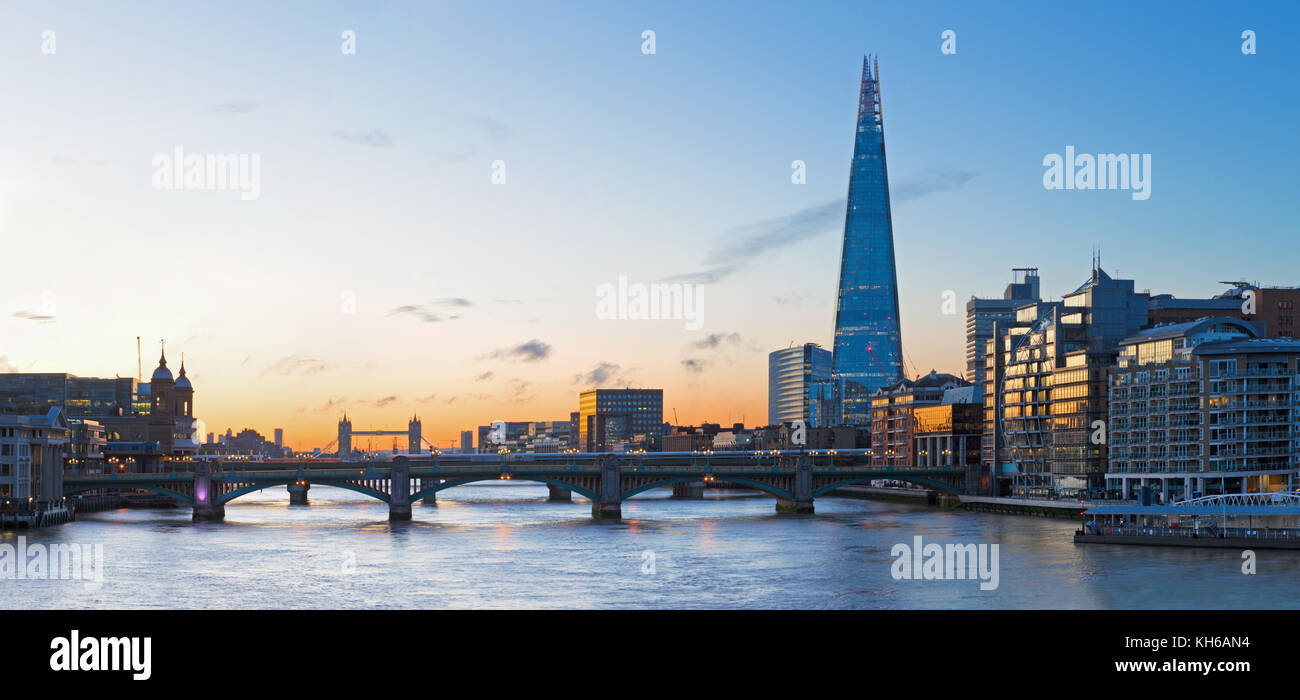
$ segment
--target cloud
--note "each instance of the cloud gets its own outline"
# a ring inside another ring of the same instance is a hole
[[[445,298],[434,301],[431,305],[440,306],[468,307],[473,306],[472,302],[466,299],[458,297],[453,297],[451,298]]]
[[[934,170],[928,170],[913,178],[903,181],[891,189],[891,203],[900,204],[938,192],[960,189],[976,176],[976,173],[968,171],[955,171],[945,172]]]
[[[731,333],[717,333],[711,334],[700,340],[692,342],[689,346],[701,349],[716,349],[724,345],[739,345],[743,342],[740,333],[733,332]]]
[[[532,400],[535,397],[527,392],[532,383],[517,379],[512,379],[509,383],[509,396],[510,400],[516,403],[524,403]]]
[[[250,112],[256,109],[260,106],[258,103],[247,100],[239,99],[235,99],[214,106],[212,111],[222,114],[242,114]]]
[[[598,387],[607,383],[618,385],[630,385],[625,373],[619,364],[602,361],[591,370],[587,372],[574,375],[574,383],[590,387]]]
[[[698,358],[689,358],[681,361],[682,366],[688,371],[694,373],[701,373],[712,364],[710,361]]]
[[[292,355],[282,358],[262,371],[261,376],[265,376],[269,374],[277,374],[283,376],[307,376],[316,374],[334,367],[317,359],[300,355]]]
[[[332,410],[342,406],[347,402],[347,396],[341,397],[331,397],[317,410],[323,412]]]
[[[416,402],[422,404],[431,402],[436,399],[437,395],[436,393],[432,393],[428,395],[417,399],[416,398]]]
[[[379,148],[390,147],[394,145],[392,138],[384,131],[379,129],[373,129],[362,132],[353,132],[335,131],[331,133],[334,137],[347,142],[366,146]]]
[[[30,311],[20,310],[13,314],[14,317],[29,320],[40,323],[47,323],[55,321],[55,316],[51,314],[42,314]]]
[[[535,362],[548,358],[552,353],[552,345],[536,339],[514,346],[495,350],[479,358],[482,359],[501,359],[514,361]]]
[[[14,373],[20,371],[19,367],[10,361],[7,356],[0,355],[0,372],[7,373]]]
[[[469,123],[477,130],[497,142],[509,140],[513,135],[513,130],[509,125],[487,116],[479,114],[469,114],[466,118]]]
[[[383,407],[388,405],[397,401],[399,397],[396,395],[391,395],[373,400],[360,400],[358,403],[376,406],[377,407]]]
[[[803,302],[803,297],[796,294],[792,294],[785,297],[774,297],[773,300],[776,304],[784,306],[790,306],[796,308],[801,307]]]
[[[498,298],[492,300],[497,303],[508,304],[523,304],[524,302],[518,299]]]
[[[402,305],[390,311],[388,315],[410,315],[415,317],[426,323],[434,323],[446,320],[452,320],[457,317],[453,317],[445,319],[438,314],[428,310],[424,306],[418,305]]]
[[[730,229],[721,236],[704,259],[705,270],[668,277],[660,281],[705,284],[715,283],[734,273],[765,254],[843,227],[847,203],[845,199],[838,199],[802,209],[791,214],[764,219]],[[976,176],[970,171],[943,172],[931,170],[911,179],[896,183],[891,189],[891,204],[898,205],[938,192],[959,189]]]
[[[476,377],[474,381],[484,381],[492,379],[494,377],[494,373],[491,371],[486,371]]]

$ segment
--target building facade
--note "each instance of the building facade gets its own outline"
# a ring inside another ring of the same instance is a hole
[[[587,452],[603,452],[612,450],[615,444],[630,441],[635,435],[648,435],[663,432],[663,391],[659,389],[594,389],[582,392],[579,399],[578,449]]]
[[[951,446],[947,446],[944,431],[940,427],[944,414],[952,421],[954,401],[959,401],[967,408],[955,409],[963,422],[961,429],[965,429],[968,416],[980,416],[980,408],[970,391],[953,391],[972,388],[970,383],[954,375],[932,372],[914,381],[903,379],[888,387],[878,389],[872,396],[869,459],[871,464],[885,466],[912,466],[934,459],[936,464],[953,457],[953,450],[960,449],[959,457],[965,460],[968,449],[977,455],[979,447],[978,428],[970,433],[953,434],[951,427],[947,428],[947,437],[960,438]],[[922,427],[920,411],[933,407],[940,410],[926,415],[925,428],[933,434],[919,435],[918,430]],[[949,456],[941,454],[944,449],[950,450]]]
[[[61,501],[63,497],[63,477],[65,465],[65,449],[69,431],[69,423],[62,409],[56,407],[39,414],[19,414],[6,411],[0,412],[0,506],[7,509],[28,508]]]
[[[809,343],[803,345],[769,352],[768,423],[773,424],[802,420],[809,424],[818,418],[825,420],[823,414],[824,408],[816,403],[825,399],[822,393],[830,386],[831,372],[831,353],[815,344]]]
[[[867,57],[863,66],[853,160],[851,168],[837,297],[832,368],[832,379],[838,395],[839,419],[848,424],[866,424],[870,419],[871,393],[903,378],[903,360],[891,212],[877,66]]]
[[[1132,280],[1114,280],[1095,264],[1088,280],[1057,303],[1028,305],[1017,310],[1019,326],[1008,328],[999,351],[1003,353],[993,409],[1002,445],[993,471],[996,478],[1008,482],[998,489],[1019,497],[1080,497],[1103,489],[1108,456],[1105,446],[1091,437],[1107,418],[1108,385],[1107,373],[1116,360],[1120,342],[1146,324],[1148,294],[1135,292]]]
[[[1016,320],[1016,308],[1040,301],[1038,268],[1013,268],[1013,281],[1006,286],[1002,299],[971,297],[966,306],[966,379],[982,390],[986,363],[984,355],[988,341],[994,339],[996,324],[1000,322],[1004,324]]]
[[[1166,502],[1204,495],[1282,491],[1300,487],[1296,457],[1300,439],[1300,340],[1262,338],[1264,324],[1227,317],[1214,317],[1191,322],[1161,326],[1136,333],[1122,342],[1120,356],[1110,375],[1109,465],[1105,476],[1108,490],[1127,499],[1143,494],[1154,501]]]

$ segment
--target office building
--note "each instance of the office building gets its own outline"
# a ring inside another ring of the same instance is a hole
[[[1016,309],[1027,304],[1040,301],[1038,268],[1013,268],[1013,281],[1005,288],[1002,298],[982,298],[972,297],[966,304],[966,367],[965,378],[982,391],[984,381],[985,361],[984,353],[988,341],[995,337],[994,327],[997,322],[1008,323],[1016,319]]]
[[[838,393],[839,419],[848,424],[864,424],[870,420],[871,393],[903,377],[903,360],[890,202],[877,65],[864,58],[853,160],[850,173],[846,216],[838,283],[831,378]]]
[[[919,464],[925,459],[942,464],[947,457],[934,455],[929,451],[933,443],[939,449],[959,450],[963,461],[968,450],[978,453],[978,433],[962,434],[950,447],[947,440],[933,440],[942,436],[937,426],[942,422],[942,413],[952,418],[953,412],[950,408],[927,416],[926,427],[932,434],[918,436],[918,413],[922,408],[949,406],[958,402],[968,408],[958,409],[959,420],[968,421],[967,414],[979,416],[980,408],[974,401],[971,383],[958,377],[933,371],[915,380],[902,379],[890,386],[879,389],[872,395],[870,431],[871,450],[869,456],[870,464],[885,466],[907,466]],[[928,450],[924,456],[918,452],[918,448]]]
[[[587,452],[601,452],[610,451],[615,443],[628,441],[635,435],[661,434],[663,430],[663,389],[628,389],[594,389],[582,392],[579,398],[578,449]]]
[[[1146,325],[1148,294],[1135,292],[1132,280],[1114,280],[1095,263],[1088,280],[1057,303],[1027,305],[1017,310],[1017,323],[1001,337],[1001,362],[993,408],[1002,444],[991,476],[1004,482],[997,490],[1019,497],[1081,497],[1103,488],[1108,456],[1104,446],[1093,441],[1090,435],[1107,419],[1108,370],[1116,361],[1120,341]]]
[[[829,390],[831,375],[831,353],[815,344],[807,343],[802,345],[769,352],[768,424],[776,424],[798,420],[809,422],[821,417],[824,408],[813,404],[824,399],[822,392]],[[820,388],[814,389],[814,384],[819,384]]]

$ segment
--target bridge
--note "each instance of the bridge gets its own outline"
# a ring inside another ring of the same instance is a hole
[[[552,500],[570,500],[573,492],[591,501],[593,518],[621,518],[621,502],[635,495],[654,488],[727,482],[774,495],[778,513],[812,513],[815,498],[843,487],[883,479],[899,480],[960,494],[966,470],[959,466],[869,465],[866,450],[821,450],[811,451],[507,454],[468,454],[395,457],[391,463],[308,460],[266,463],[198,459],[171,463],[180,470],[154,473],[117,473],[64,476],[64,496],[100,489],[132,489],[164,494],[192,507],[194,521],[222,521],[226,504],[246,494],[277,486],[288,487],[291,504],[306,505],[309,485],[316,484],[352,490],[388,504],[390,520],[410,520],[413,501],[435,501],[437,492],[469,483],[500,480],[532,481],[549,485]]]

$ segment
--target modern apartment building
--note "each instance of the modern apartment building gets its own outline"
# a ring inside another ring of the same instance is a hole
[[[1155,500],[1167,502],[1201,495],[1282,491],[1300,487],[1300,471],[1295,463],[1300,437],[1300,340],[1262,338],[1264,324],[1227,317],[1215,317],[1143,330],[1122,341],[1117,366],[1111,371],[1108,440],[1110,460],[1105,477],[1108,489],[1130,498],[1146,489],[1155,494]]]
[[[62,409],[57,407],[40,414],[23,414],[0,412],[0,507],[11,508],[57,502],[63,498],[64,453],[69,431],[69,423]]]

